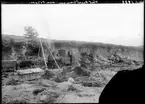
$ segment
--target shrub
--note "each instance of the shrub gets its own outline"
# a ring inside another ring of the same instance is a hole
[[[78,75],[86,76],[90,76],[90,73],[92,73],[88,70],[84,68],[79,67],[75,67],[74,70],[74,72]]]
[[[84,81],[86,82],[82,82],[82,84],[83,86],[92,87],[92,82]]]
[[[84,68],[88,68],[86,64],[81,64],[80,68],[81,67]]]
[[[78,91],[76,92],[80,91],[72,85],[70,85],[67,90],[68,91]]]
[[[65,76],[57,76],[54,80],[59,83],[62,82],[67,81],[67,77]]]
[[[45,91],[41,93],[40,97],[40,101],[44,103],[55,103],[56,99],[59,97],[59,93],[58,92],[49,90],[50,91]]]
[[[72,67],[68,66],[70,67],[64,67],[63,70],[64,73],[71,72],[72,72]]]
[[[92,53],[83,52],[81,53],[79,54],[81,54],[80,63],[81,67],[87,69],[89,68],[89,70],[94,70],[95,68],[95,64],[94,55],[93,54],[95,53],[90,52]]]
[[[34,95],[38,95],[36,94],[40,93],[46,89],[44,88],[40,89],[35,89],[33,92]]]
[[[42,78],[47,79],[49,79],[53,77],[55,75],[53,73],[47,70],[46,70],[44,74],[43,73]]]

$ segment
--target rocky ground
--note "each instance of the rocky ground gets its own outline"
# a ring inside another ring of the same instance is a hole
[[[44,75],[42,75],[39,79],[35,79],[30,81],[23,81],[12,79],[16,76],[12,72],[8,74],[4,74],[2,78],[2,102],[3,104],[8,103],[98,103],[99,97],[102,91],[105,86],[117,72],[117,71],[123,69],[122,65],[120,66],[106,67],[101,69],[99,68],[95,70],[93,70],[89,73],[88,71],[78,68],[76,71],[76,68],[69,67],[62,70],[55,70],[45,71]],[[70,83],[68,80],[70,77],[74,79],[74,83]],[[135,67],[128,66],[125,68],[131,70],[135,68]],[[80,70],[79,74],[78,70]],[[137,68],[140,66],[136,67]]]
[[[58,83],[59,82],[54,81],[54,77],[48,79],[43,77],[42,78],[31,81],[19,82],[20,81],[10,80],[10,77],[4,80],[3,79],[2,94],[2,102],[5,103],[22,103],[20,102],[27,103],[88,103],[97,103],[102,90],[103,90],[104,87],[105,86],[100,83],[101,78],[99,79],[99,76],[96,75],[95,72],[91,74],[92,78],[92,79],[96,77],[96,82],[92,82],[90,85],[90,82],[92,81],[86,81],[85,83],[84,79],[87,80],[91,80],[91,78],[90,77],[82,76],[77,76],[76,79],[74,78],[76,81],[72,84],[71,84],[65,79],[59,79],[62,81]],[[114,76],[116,72],[106,71],[102,71],[98,72],[101,73],[106,76],[106,81],[108,81]],[[100,84],[100,86],[94,84],[94,86],[92,83],[96,83]]]
[[[50,103],[85,103],[89,102],[93,103],[97,103],[98,101],[99,96],[103,88],[93,87],[85,87],[79,84],[70,85],[66,82],[58,83],[54,83],[56,84],[55,86],[49,83],[49,82],[44,84],[46,85],[41,84],[39,85],[33,82],[33,85],[31,81],[31,85],[30,83],[25,83],[18,85],[13,85],[3,86],[2,91],[2,96],[3,102],[9,103],[9,102],[13,103],[19,101],[17,102],[36,103],[41,103],[45,102]],[[45,82],[47,82],[46,80]]]

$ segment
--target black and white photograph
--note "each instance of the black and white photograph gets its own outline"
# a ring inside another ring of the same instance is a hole
[[[103,103],[108,104],[113,103],[118,104],[119,101],[123,104],[126,102],[137,102],[142,100],[141,95],[143,87],[143,77],[142,72],[144,64],[144,2],[140,3],[135,3],[129,4],[125,3],[107,4],[1,4],[1,31],[2,57],[1,59],[2,63],[1,74],[2,104],[13,103],[21,104],[26,103]]]

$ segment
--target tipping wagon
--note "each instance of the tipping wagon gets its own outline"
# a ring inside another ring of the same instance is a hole
[[[2,71],[5,72],[12,72],[18,69],[18,65],[17,60],[2,60]]]

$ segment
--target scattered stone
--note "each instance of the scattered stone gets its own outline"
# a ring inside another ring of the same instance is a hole
[[[73,83],[76,81],[71,77],[68,79],[68,82]]]
[[[47,99],[47,95],[44,95],[40,96],[40,101],[45,101]]]

